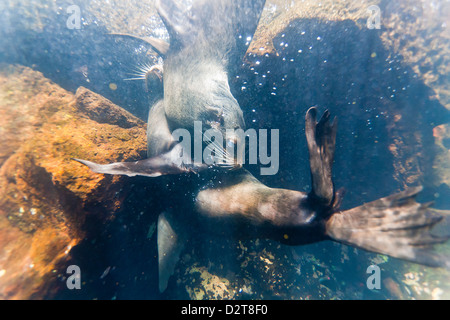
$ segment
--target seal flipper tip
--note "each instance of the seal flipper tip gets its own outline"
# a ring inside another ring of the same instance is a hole
[[[131,34],[123,33],[108,33],[108,35],[110,35],[128,38],[140,41],[151,46],[154,51],[162,57],[164,58],[167,54],[169,50],[170,46],[170,44],[164,40],[151,37],[144,37],[136,36]]]
[[[322,205],[327,206],[331,205],[335,196],[332,178],[332,165],[334,160],[334,156],[337,126],[337,119],[335,118],[330,123],[330,112],[326,110],[319,121],[316,121],[317,113],[317,109],[313,107],[307,111],[305,119],[305,131],[309,153],[312,188],[310,196],[314,201]]]
[[[119,162],[107,164],[100,164],[93,162],[85,160],[73,158],[76,161],[82,164],[87,166],[92,171],[96,173],[105,174],[109,174],[133,176],[139,175],[144,176],[151,177],[155,177],[159,176],[163,174],[160,169],[162,169],[162,166],[159,167],[153,164],[146,159],[141,161],[131,162]]]
[[[127,162],[118,162],[107,164],[99,164],[90,161],[73,158],[74,160],[87,166],[94,172],[104,174],[126,175],[131,177],[136,175],[150,177],[157,177],[163,175],[188,173],[193,172],[197,173],[208,168],[207,164],[199,163],[192,163],[188,162],[188,158],[183,151],[183,146],[179,143],[172,147],[172,149],[167,152],[160,155],[149,158],[143,160]]]

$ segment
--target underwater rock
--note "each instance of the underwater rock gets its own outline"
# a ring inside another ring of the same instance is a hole
[[[75,95],[63,89],[44,77],[41,73],[23,66],[0,65],[0,74],[0,196],[0,299],[39,299],[52,295],[52,282],[56,279],[58,268],[68,268],[63,264],[70,258],[70,251],[84,236],[83,224],[88,215],[94,215],[99,222],[111,219],[120,207],[125,194],[123,187],[123,177],[113,177],[96,174],[71,159],[81,157],[103,162],[122,160],[132,160],[144,157],[146,152],[146,142],[145,123],[130,114],[101,96],[81,87],[77,91]]]
[[[330,0],[318,2],[313,0],[298,1],[276,0],[268,0],[257,30],[248,51],[257,54],[262,55],[266,53],[272,53],[276,52],[276,47],[272,40],[285,29],[290,23],[296,19],[302,18],[307,19],[316,18],[333,21],[350,19],[355,21],[368,18],[367,8],[371,5],[377,5],[381,1],[362,1],[358,0],[348,1],[334,1]]]
[[[443,105],[450,109],[449,70],[450,35],[447,29],[447,22],[450,11],[450,6],[448,2],[431,3],[425,0],[401,1],[391,2],[350,0],[352,1],[334,1],[330,0],[322,1],[307,0],[298,2],[282,0],[268,0],[253,40],[247,52],[259,55],[276,53],[278,44],[274,45],[273,40],[296,19],[307,19],[316,18],[325,22],[350,20],[355,22],[362,28],[366,28],[375,13],[368,8],[375,5],[379,8],[380,30],[373,28],[373,32],[378,32],[386,49],[392,50],[392,58],[399,54],[412,67],[414,71],[424,82],[435,90],[437,97]]]
[[[126,129],[134,127],[145,126],[142,120],[138,119],[131,114],[125,111],[108,100],[84,87],[79,87],[76,93],[76,106],[80,113],[84,114],[91,119],[101,124],[105,123],[118,126]],[[130,138],[129,136],[124,139]]]
[[[221,252],[220,256],[209,255],[209,259],[205,261],[204,256],[201,252],[194,250],[182,258],[175,272],[176,286],[177,298],[186,298],[181,292],[185,291],[188,298],[196,300],[223,299],[285,299],[290,300],[343,299],[346,285],[336,280],[346,271],[337,269],[343,265],[331,257],[326,256],[330,253],[325,250],[319,254],[310,249],[283,246],[268,240],[245,240],[247,241],[232,242],[227,246],[221,246]],[[220,245],[221,241],[217,240],[213,245]],[[355,296],[352,292],[346,296]]]
[[[246,55],[248,74],[238,76],[236,87],[243,88],[237,98],[243,106],[257,104],[251,99],[250,83],[256,83],[260,92],[269,91],[272,96],[262,98],[262,102],[254,109],[249,122],[257,123],[261,127],[276,124],[281,115],[267,115],[270,109],[264,110],[264,105],[275,105],[280,109],[295,113],[300,109],[315,105],[328,108],[339,117],[339,137],[347,136],[341,145],[347,149],[352,148],[352,159],[343,161],[347,163],[353,159],[360,159],[353,172],[343,174],[346,180],[352,175],[353,182],[376,181],[379,176],[393,177],[395,181],[392,191],[419,184],[436,188],[436,178],[440,174],[433,169],[433,161],[440,150],[434,146],[431,130],[436,126],[449,121],[450,99],[448,92],[448,60],[450,47],[445,26],[450,6],[445,3],[439,4],[439,9],[422,0],[387,3],[380,1],[308,1],[295,2],[280,0],[267,1],[264,12]],[[368,22],[374,13],[368,8],[374,4],[380,11],[380,28],[368,28]],[[377,176],[361,175],[366,167],[378,167]],[[380,187],[366,190],[367,194],[376,194]],[[289,95],[301,91],[302,95]],[[281,131],[279,136],[287,134]],[[336,158],[336,167],[340,160]]]
[[[190,299],[195,300],[212,300],[233,299],[236,293],[234,288],[230,287],[230,282],[226,278],[222,278],[212,274],[204,267],[200,267],[194,264],[187,272],[190,277],[191,282],[186,284],[186,291],[188,292]]]

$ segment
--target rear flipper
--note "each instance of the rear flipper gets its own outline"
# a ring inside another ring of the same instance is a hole
[[[442,243],[448,240],[448,236],[442,237],[431,234],[432,227],[444,218],[435,210],[429,208],[430,204],[420,204],[415,201],[415,197],[423,188],[415,187],[394,195],[388,196],[349,210],[333,214],[326,223],[326,234],[334,240],[359,248],[433,267],[450,267],[450,259],[430,251],[431,245]]]
[[[139,175],[140,176],[155,177],[163,175],[187,173],[190,172],[197,172],[207,168],[206,164],[196,164],[186,160],[183,156],[182,144],[176,144],[171,150],[163,154],[143,160],[131,162],[119,162],[102,165],[87,160],[73,159],[89,167],[93,171],[97,173],[122,175],[133,176]]]
[[[307,111],[305,121],[305,129],[310,159],[310,166],[312,189],[309,196],[313,199],[315,203],[319,203],[324,206],[331,206],[335,197],[332,177],[332,165],[334,160],[335,142],[336,138],[337,122],[336,117],[330,124],[330,114],[328,110],[324,112],[319,122],[316,121],[317,109],[313,107]]]

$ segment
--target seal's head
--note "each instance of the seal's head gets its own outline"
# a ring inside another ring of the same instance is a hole
[[[164,106],[170,129],[186,128],[194,137],[194,121],[201,121],[203,133],[211,129],[218,131],[223,138],[220,144],[216,142],[214,146],[223,155],[224,164],[234,167],[238,164],[242,164],[243,160],[236,157],[244,152],[235,148],[243,148],[244,144],[239,135],[233,132],[239,129],[245,130],[245,123],[243,113],[237,101],[232,94],[229,86],[228,77],[223,64],[214,58],[191,56],[188,63],[186,59],[187,53],[169,57],[164,72]],[[234,155],[230,154],[231,147],[235,150]]]

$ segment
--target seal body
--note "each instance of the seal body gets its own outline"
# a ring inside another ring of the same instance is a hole
[[[236,146],[243,146],[243,143],[238,143],[239,136],[228,136],[226,130],[245,129],[243,113],[237,101],[232,94],[229,85],[229,74],[242,59],[246,51],[246,46],[242,39],[253,35],[260,17],[265,1],[261,0],[218,0],[212,1],[198,0],[192,2],[191,7],[186,7],[173,1],[161,1],[157,3],[159,13],[169,33],[171,43],[164,60],[164,108],[170,132],[180,128],[188,129],[193,136],[194,121],[201,121],[203,130],[213,129],[217,130],[228,140],[224,143],[231,143]],[[242,163],[242,159],[236,159],[236,163]],[[221,151],[227,153],[225,147]],[[234,156],[244,152],[236,152]]]
[[[271,188],[263,184],[245,169],[241,168],[232,172],[223,173],[215,176],[215,185],[211,186],[198,192],[195,199],[195,211],[199,216],[199,224],[210,233],[226,237],[229,230],[233,230],[247,238],[269,238],[285,244],[297,245],[311,243],[326,239],[325,226],[322,212],[311,203],[307,193],[287,189]]]

